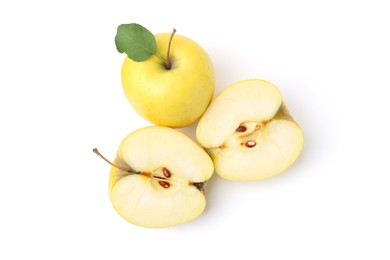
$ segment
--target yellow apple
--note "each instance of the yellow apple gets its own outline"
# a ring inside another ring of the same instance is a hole
[[[146,61],[140,62],[134,61],[126,57],[123,64],[121,73],[123,90],[126,97],[136,111],[143,117],[153,123],[158,125],[174,127],[183,127],[191,124],[201,117],[210,103],[213,96],[215,84],[214,71],[212,63],[207,53],[194,41],[186,37],[176,34],[172,39],[170,50],[170,56],[171,68],[167,69],[163,60],[157,57],[166,57],[171,34],[167,33],[163,33],[155,35],[157,46],[157,55],[150,56]]]
[[[177,130],[168,127],[156,126],[142,128],[128,135],[120,144],[117,155],[112,164],[94,148],[94,152],[112,165],[109,181],[109,193],[112,204],[116,211],[127,221],[139,226],[153,228],[169,227],[187,222],[196,218],[204,211],[206,204],[204,189],[205,184],[215,171],[212,161],[205,151],[189,138]]]
[[[304,141],[302,130],[292,117],[283,101],[281,93],[277,87],[269,82],[257,79],[251,79],[238,82],[224,89],[213,101],[204,115],[199,122],[196,132],[197,139],[213,159],[215,170],[222,178],[235,181],[250,181],[259,180],[271,177],[282,172],[291,166],[296,160],[301,152]]]

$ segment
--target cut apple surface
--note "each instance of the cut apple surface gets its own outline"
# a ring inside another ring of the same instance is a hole
[[[145,227],[167,227],[177,225],[194,219],[203,212],[206,202],[203,188],[206,181],[211,177],[214,170],[212,161],[205,151],[185,135],[171,128],[155,126],[140,129],[130,134],[122,141],[110,172],[109,192],[113,206],[122,217],[133,224]]]
[[[282,100],[281,92],[272,83],[262,80],[252,79],[235,83],[221,92],[215,99],[199,122],[196,133],[198,141],[212,157],[216,173],[225,179],[239,181],[247,181],[258,180],[270,177],[282,172],[292,165],[298,157],[303,146],[303,135],[299,126],[292,118]]]

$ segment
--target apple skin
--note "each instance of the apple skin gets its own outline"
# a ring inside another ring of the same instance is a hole
[[[182,127],[190,125],[202,116],[210,103],[214,93],[215,85],[215,79],[213,66],[211,60],[206,52],[197,43],[190,39],[181,35],[175,34],[171,44],[170,54],[172,66],[171,70],[166,69],[162,60],[155,55],[153,55],[147,60],[143,62],[136,62],[126,57],[122,66],[122,83],[124,94],[137,113],[152,123],[159,125],[173,127]],[[157,46],[157,54],[161,57],[166,58],[168,45],[171,34],[167,33],[164,33],[155,35]]]

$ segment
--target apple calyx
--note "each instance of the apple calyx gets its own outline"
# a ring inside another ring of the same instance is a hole
[[[203,193],[205,193],[205,188],[206,182],[193,182],[189,184],[192,185],[196,187],[197,189]]]
[[[158,184],[162,187],[166,189],[168,189],[171,185],[169,181],[169,180],[172,176],[172,173],[165,167],[160,168],[153,171],[156,174],[154,174],[150,172],[139,172],[135,171],[130,168],[126,168],[113,163],[106,158],[99,152],[97,148],[94,148],[93,151],[96,154],[109,164],[114,167],[123,172],[129,173],[124,175],[121,177],[132,174],[137,174],[150,178],[157,179]],[[193,185],[194,186],[200,191],[204,193],[205,182],[189,182],[189,185]],[[161,174],[164,176],[159,176]]]

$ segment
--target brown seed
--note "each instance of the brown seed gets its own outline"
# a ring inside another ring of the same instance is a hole
[[[163,171],[163,175],[168,178],[171,177],[171,174],[169,170],[164,167],[162,170]]]
[[[166,189],[170,187],[170,184],[168,182],[164,181],[158,181],[158,182],[162,187]]]
[[[256,142],[254,141],[249,141],[245,143],[245,146],[251,148],[255,146],[256,146]]]
[[[235,130],[238,132],[244,132],[248,129],[244,126],[240,126]]]

